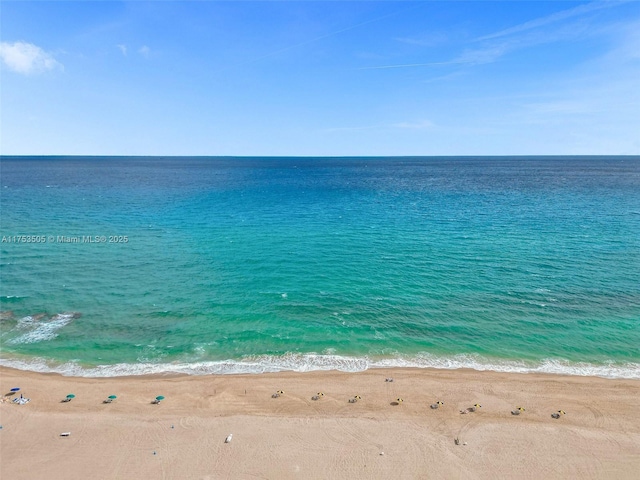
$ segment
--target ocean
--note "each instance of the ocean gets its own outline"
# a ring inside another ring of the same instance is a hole
[[[514,372],[538,372],[640,379],[640,157],[399,157],[383,158],[79,157],[4,157],[0,157],[0,365],[80,376],[110,376],[172,372],[193,374],[328,370],[354,371],[391,366],[457,368]]]

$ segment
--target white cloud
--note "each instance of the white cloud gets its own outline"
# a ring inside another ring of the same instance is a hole
[[[120,50],[124,56],[127,56],[127,46],[123,44],[118,44],[117,46]]]
[[[144,45],[137,52],[146,57],[148,57],[150,53],[150,49],[148,46]]]
[[[58,69],[64,69],[63,65],[56,60],[51,54],[46,52],[36,45],[25,42],[19,41],[14,43],[0,42],[0,57],[3,63],[8,69],[21,74],[27,75],[43,73],[47,71]]]

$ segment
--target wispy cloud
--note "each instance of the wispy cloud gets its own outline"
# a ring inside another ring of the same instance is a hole
[[[467,49],[450,62],[460,64],[477,65],[495,62],[505,55],[518,50],[544,44],[574,39],[602,33],[599,29],[593,29],[588,14],[600,10],[615,7],[627,3],[628,0],[616,0],[606,1],[597,1],[554,13],[550,15],[519,24],[512,27],[477,38],[474,42],[485,44],[479,47]],[[553,28],[546,28],[553,24]]]
[[[361,131],[374,130],[384,128],[384,126],[378,125],[371,125],[367,126],[362,126],[340,127],[332,127],[321,130],[326,133],[347,132],[354,132]]]
[[[361,67],[357,70],[401,69],[399,68],[424,67],[450,66],[452,65],[476,65],[494,62],[508,51],[514,48],[508,45],[495,45],[480,49],[469,49],[464,51],[457,57],[451,60],[440,62],[414,63],[406,64],[396,64],[380,65],[368,67]]]
[[[146,45],[144,45],[135,50],[139,54],[147,58],[149,57],[151,53],[151,48]],[[129,49],[127,45],[123,44],[119,44],[115,46],[121,51],[121,52],[123,56],[128,56]]]
[[[477,65],[495,62],[509,53],[522,49],[538,45],[551,43],[601,33],[597,30],[593,30],[588,20],[588,14],[602,9],[611,8],[628,3],[631,0],[616,0],[606,1],[602,0],[586,4],[532,20],[492,33],[476,38],[471,44],[477,45],[464,50],[457,56],[448,61],[438,62],[414,63],[381,65],[361,68],[361,70],[441,66],[446,65]],[[402,39],[397,40],[418,44],[420,40]],[[559,23],[563,24],[550,29],[545,27]]]
[[[582,5],[529,21],[497,32],[480,37],[475,41],[481,41],[503,37],[546,26],[554,23],[583,15],[595,11],[620,5],[629,1],[627,0],[613,0],[609,1],[597,1]]]
[[[636,62],[640,57],[640,19],[638,19],[621,25],[619,24],[612,26],[619,40],[617,46],[609,52],[606,59],[621,62]]]
[[[427,130],[431,129],[435,127],[434,123],[428,120],[421,120],[414,122],[404,122],[393,124],[392,127],[403,129],[416,130]]]
[[[425,34],[415,37],[400,37],[395,39],[396,41],[410,45],[414,45],[422,47],[430,47],[440,45],[445,43],[450,40],[450,35],[446,34],[442,32],[433,32]]]
[[[321,41],[367,25],[375,23],[380,21],[421,7],[418,1],[418,4],[377,17],[355,24],[314,37],[307,40],[277,49],[257,57],[245,60],[233,65],[227,66],[224,70],[259,61],[295,49]]]
[[[558,115],[580,115],[588,113],[592,113],[592,109],[589,105],[582,101],[572,100],[560,100],[556,101],[553,101],[537,103],[531,103],[523,105],[523,108],[536,115],[545,115],[545,119],[549,114]]]
[[[360,131],[381,130],[400,129],[409,130],[425,130],[432,129],[436,127],[434,123],[428,120],[420,120],[416,121],[408,121],[390,124],[367,125],[363,126],[337,127],[328,128],[323,130],[325,133],[344,132],[355,132]]]
[[[507,53],[515,49],[515,44],[501,44],[499,45],[487,46],[486,48],[474,49],[469,49],[464,51],[456,58],[450,61],[449,64],[479,65],[483,64],[492,63]]]
[[[59,62],[51,55],[36,45],[21,41],[13,43],[4,42],[0,43],[0,57],[4,65],[10,70],[25,75],[38,74],[57,69],[64,69],[63,65]]]
[[[393,69],[413,67],[420,67],[435,66],[448,65],[453,62],[448,61],[446,62],[435,62],[423,63],[401,64],[396,64],[382,65],[367,67],[361,67],[357,70],[365,70],[388,69]]]

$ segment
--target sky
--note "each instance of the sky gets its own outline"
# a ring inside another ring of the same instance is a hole
[[[640,1],[482,1],[205,1],[50,1],[0,0],[0,155],[166,155],[265,156],[544,155],[640,155]]]

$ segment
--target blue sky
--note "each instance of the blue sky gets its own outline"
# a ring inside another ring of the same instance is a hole
[[[4,1],[0,2],[0,154],[68,155],[423,155],[640,154],[640,1],[354,1],[301,1],[218,2]]]

